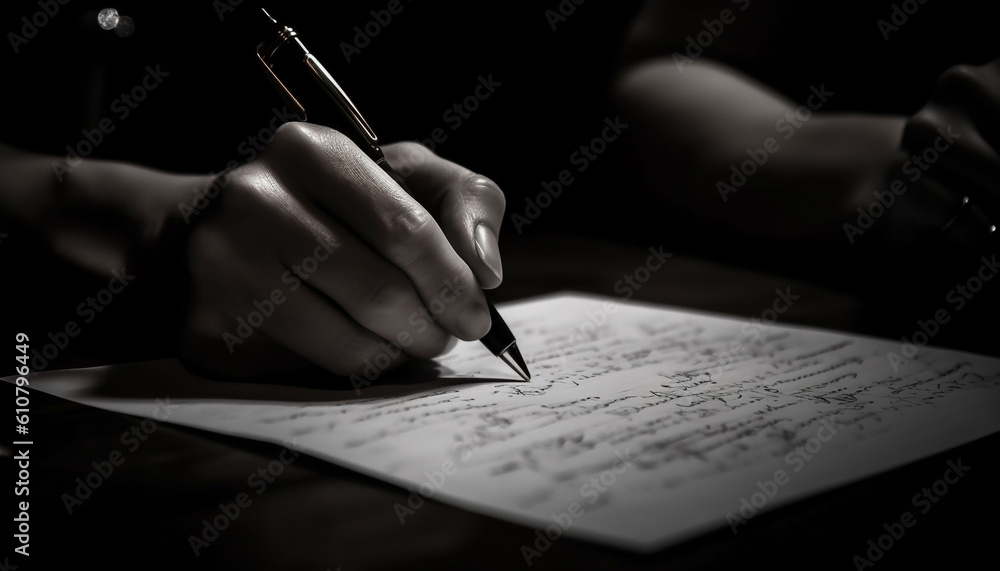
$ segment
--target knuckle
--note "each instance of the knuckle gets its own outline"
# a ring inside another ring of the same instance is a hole
[[[435,227],[432,216],[422,209],[412,208],[407,208],[393,212],[383,217],[381,223],[380,239],[383,251],[390,259],[400,265],[408,265],[425,253],[430,246],[432,232]]]
[[[330,150],[330,152],[336,155],[340,155],[351,152],[356,146],[354,142],[350,137],[338,130],[330,128],[322,127],[322,141]]]
[[[284,123],[277,128],[274,134],[273,140],[275,145],[283,148],[288,147],[293,149],[300,148],[308,143],[311,138],[308,132],[308,127],[306,123],[295,121]]]
[[[342,162],[344,157],[353,156],[351,152],[355,146],[353,142],[348,136],[337,130],[327,127],[301,122],[290,122],[281,125],[275,132],[273,143],[279,154],[278,160],[291,159],[296,164],[300,164],[304,161],[332,161],[338,164]],[[270,155],[265,151],[265,157]]]
[[[271,199],[257,188],[252,186],[238,186],[220,202],[220,209],[211,224],[219,242],[225,241],[231,244],[245,244],[253,239],[253,234],[244,233],[247,226],[247,221],[254,221],[262,226],[265,221],[273,223],[278,213],[274,211]]]
[[[504,210],[507,202],[504,193],[494,181],[487,177],[478,173],[470,172],[463,177],[462,186],[468,194],[477,198],[498,204]]]
[[[259,177],[259,172],[266,169],[266,166],[258,164],[250,168],[244,169],[232,176],[229,185],[230,191],[226,193],[223,199],[231,202],[236,202],[252,200],[258,192],[257,184],[255,184],[255,180]]]
[[[329,173],[336,175],[356,170],[358,161],[366,160],[365,156],[350,137],[339,131],[327,127],[313,126],[317,131],[310,145],[304,149],[298,158],[300,165],[303,158],[312,167],[321,167]]]
[[[401,176],[406,177],[411,175],[425,162],[430,158],[434,156],[433,152],[425,146],[417,142],[402,142],[391,145],[393,167]]]

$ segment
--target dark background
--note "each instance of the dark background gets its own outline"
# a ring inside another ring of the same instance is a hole
[[[524,206],[523,197],[535,195],[542,180],[551,180],[568,165],[569,154],[601,131],[603,119],[610,114],[606,99],[614,57],[626,25],[640,2],[586,2],[553,32],[543,13],[557,2],[462,3],[401,1],[403,8],[348,64],[339,43],[355,41],[355,25],[362,28],[373,19],[369,10],[384,10],[387,2],[309,3],[291,0],[268,7],[279,20],[297,29],[306,43],[336,77],[385,142],[427,139],[438,126],[449,133],[436,152],[495,179],[509,196],[509,213]],[[110,102],[142,80],[145,65],[158,63],[171,75],[114,131],[92,156],[130,161],[171,171],[216,172],[231,159],[245,160],[237,145],[269,123],[272,107],[283,105],[257,65],[254,51],[258,42],[271,36],[253,2],[245,1],[218,17],[212,2],[157,3],[137,1],[115,2],[116,10],[135,19],[135,33],[126,39],[96,26],[96,12],[105,5],[73,0],[12,59],[5,97],[15,111],[2,138],[6,143],[37,151],[65,155],[64,146],[81,140],[80,130],[111,114]],[[441,117],[446,110],[473,93],[482,74],[503,84],[456,131]],[[553,211],[567,213],[613,164],[604,159]],[[34,2],[12,2],[3,6],[5,29],[18,29],[19,18],[38,10]],[[564,216],[547,214],[529,229],[536,231],[554,226]],[[586,199],[606,204],[614,190],[609,188]],[[572,225],[595,226],[575,220]],[[7,44],[5,59],[13,54]]]
[[[574,169],[569,156],[602,131],[604,119],[617,115],[609,97],[626,30],[643,3],[637,0],[573,2],[569,1],[481,3],[401,0],[402,10],[347,63],[341,48],[372,20],[371,10],[385,10],[388,0],[316,3],[288,0],[266,6],[280,21],[294,27],[351,96],[384,142],[428,139],[435,128],[443,128],[449,138],[434,149],[443,156],[495,179],[509,199],[500,244],[556,232],[601,236],[649,245],[667,241],[667,249],[795,275],[797,260],[743,250],[738,243],[698,243],[684,237],[684,222],[662,207],[651,207],[621,182],[616,156],[630,151],[627,144],[613,144],[535,221],[517,233],[510,219],[564,169]],[[229,160],[246,161],[238,146],[266,125],[281,102],[257,65],[254,48],[272,33],[252,0],[230,7],[226,0],[164,3],[129,0],[113,3],[120,14],[134,18],[136,31],[125,39],[98,27],[95,14],[106,5],[87,0],[72,0],[14,55],[8,41],[0,52],[5,72],[3,96],[8,112],[0,140],[21,148],[60,155],[82,139],[81,129],[95,127],[101,118],[111,117],[117,126],[91,157],[129,161],[175,172],[218,172]],[[629,61],[685,51],[688,37],[696,37],[726,7],[738,14],[702,56],[727,63],[795,101],[804,102],[810,86],[823,84],[835,94],[822,110],[912,115],[928,100],[935,81],[949,65],[983,63],[1000,55],[987,8],[973,1],[910,3],[919,8],[886,42],[875,21],[891,19],[896,1],[799,2],[751,0],[743,13],[735,0],[676,0],[665,26],[663,46],[628,54]],[[147,66],[158,64],[171,75],[123,121],[110,110],[111,102],[140,82]],[[444,112],[475,92],[479,76],[491,76],[502,85],[455,131],[444,119]],[[37,1],[17,0],[0,7],[4,32],[21,33],[22,19],[40,10]],[[545,13],[561,9],[569,14],[553,28]]]
[[[313,3],[287,0],[267,6],[273,16],[295,28],[356,102],[384,141],[428,139],[435,128],[442,127],[449,136],[435,151],[496,180],[509,198],[502,241],[518,239],[509,218],[570,164],[569,155],[601,132],[603,120],[616,114],[608,98],[624,34],[643,2],[590,0],[578,6],[569,1],[481,3],[400,1],[403,8],[348,64],[340,43],[350,43],[387,1]],[[106,5],[86,0],[72,0],[14,55],[8,41],[0,51],[5,70],[4,97],[8,114],[0,140],[25,149],[62,155],[103,117],[113,117],[117,129],[97,148],[92,157],[124,160],[176,172],[218,172],[229,160],[245,161],[237,146],[267,124],[280,101],[258,67],[253,52],[258,42],[271,35],[253,1],[246,0],[231,8],[225,0],[164,3],[129,0],[113,3],[119,13],[135,19],[135,33],[125,39],[98,27],[95,14]],[[824,84],[836,93],[823,110],[913,114],[925,103],[938,76],[957,63],[983,63],[999,55],[986,8],[974,2],[927,2],[885,41],[875,21],[890,18],[894,2],[794,2],[754,0],[703,55],[728,63],[796,101],[803,101],[812,85]],[[527,236],[564,231],[643,241],[669,238],[671,251],[709,254],[752,266],[761,256],[734,253],[714,243],[709,251],[672,232],[671,212],[650,211],[616,178],[614,154],[627,151],[625,145],[612,145],[543,216],[524,229]],[[680,1],[668,22],[664,47],[632,56],[649,57],[685,50],[687,36],[695,37],[722,9],[739,7],[729,0]],[[108,106],[141,81],[145,66],[157,64],[171,74],[126,120],[118,121]],[[473,94],[480,75],[491,75],[503,85],[454,131],[441,115],[456,103]],[[1,7],[3,31],[21,33],[21,18],[39,11],[37,2],[17,0]],[[552,29],[545,12],[563,5],[575,10]]]
[[[625,33],[643,3],[635,1],[469,3],[400,1],[403,8],[348,64],[342,50],[388,1],[312,3],[288,0],[267,7],[279,20],[296,28],[365,114],[383,141],[427,139],[440,127],[448,136],[434,151],[496,180],[508,198],[501,238],[501,251],[512,255],[554,235],[587,236],[634,245],[638,253],[651,246],[798,279],[819,280],[868,300],[871,309],[855,327],[872,334],[894,337],[913,334],[914,323],[942,305],[944,294],[979,264],[948,274],[927,267],[923,275],[941,278],[934,284],[890,282],[881,259],[831,277],[822,258],[792,239],[766,251],[729,238],[691,240],[684,229],[714,222],[687,220],[631,191],[619,169],[620,158],[630,152],[629,141],[615,141],[584,173],[576,173],[569,156],[601,132],[606,118],[617,116],[610,95]],[[18,0],[0,6],[7,45],[0,46],[6,113],[0,140],[20,148],[62,156],[105,116],[116,126],[90,157],[127,161],[175,172],[219,172],[227,162],[248,160],[240,146],[266,126],[283,103],[258,67],[254,51],[258,43],[273,34],[252,0],[233,6],[225,2],[115,2],[119,14],[134,18],[136,31],[127,38],[97,27],[96,13],[107,5],[85,0],[72,0],[14,55],[8,32],[22,33],[23,21],[40,10],[38,2]],[[926,102],[939,75],[952,64],[985,62],[999,55],[986,8],[971,1],[910,3],[920,8],[886,41],[875,22],[891,18],[897,2],[800,2],[753,0],[706,50],[704,56],[730,64],[797,102],[809,95],[809,86],[822,84],[835,93],[823,111],[913,114]],[[12,235],[2,252],[11,267],[30,267],[34,279],[10,284],[12,288],[49,289],[50,308],[8,307],[15,322],[34,321],[42,331],[60,328],[77,303],[99,284],[57,263],[38,265],[39,247],[29,237]],[[678,0],[667,22],[664,43],[655,49],[629,54],[629,61],[681,52],[722,9],[740,6],[731,0]],[[934,341],[942,345],[994,353],[995,339],[980,334],[993,329],[967,310]],[[113,101],[140,83],[149,65],[171,74],[124,121],[110,109]],[[544,182],[554,181],[565,168],[574,171],[575,181],[535,220],[517,230],[511,217],[528,213],[528,200],[536,202]],[[475,92],[481,75],[502,83],[457,130],[446,121],[443,113]],[[64,366],[107,355],[108,347],[80,343],[61,357]],[[129,349],[139,358],[164,354],[153,344],[139,341]],[[552,28],[545,11],[560,11],[572,12]],[[508,283],[497,292],[498,300],[515,297]],[[120,327],[109,319],[98,327]],[[664,193],[689,190],[664,187]]]
[[[608,95],[622,37],[641,2],[587,0],[552,31],[544,11],[559,9],[556,0],[494,3],[403,1],[404,9],[348,64],[340,50],[386,1],[313,3],[286,0],[269,7],[273,15],[295,28],[350,94],[384,140],[423,139],[440,126],[449,134],[438,153],[495,179],[508,196],[508,207],[500,247],[513,254],[501,296],[508,298],[586,283],[586,290],[609,295],[616,276],[633,269],[651,244],[745,266],[760,266],[758,258],[699,248],[674,232],[670,213],[647,208],[618,182],[614,145],[521,235],[509,221],[569,164],[569,155],[600,132],[604,119],[615,114]],[[96,13],[107,4],[72,0],[15,55],[7,41],[0,48],[5,116],[0,141],[23,149],[61,155],[103,117],[114,117],[109,103],[140,82],[150,64],[171,74],[96,150],[92,157],[129,161],[170,171],[216,172],[231,160],[243,160],[237,146],[266,125],[281,102],[258,68],[253,51],[263,32],[254,2],[244,1],[219,19],[212,2],[115,1],[114,8],[135,20],[135,33],[125,39],[96,26]],[[191,562],[186,547],[177,540],[245,482],[246,474],[277,455],[272,447],[167,426],[118,473],[79,517],[67,518],[58,498],[72,479],[112,448],[135,420],[37,395],[40,417],[38,478],[37,550],[91,568],[177,568]],[[939,478],[947,460],[963,456],[974,469],[875,569],[907,569],[923,563],[972,565],[974,555],[987,556],[996,510],[997,436],[763,516],[735,538],[724,529],[648,559],[566,539],[540,560],[542,568],[692,568],[757,563],[782,568],[853,568],[850,557],[904,508],[911,493]],[[809,85],[826,82],[837,94],[826,109],[912,114],[925,102],[936,78],[951,64],[983,62],[995,56],[993,22],[974,3],[928,1],[888,43],[879,34],[874,20],[889,16],[893,2],[756,3],[753,29],[731,28],[708,53],[766,80],[793,100],[807,96]],[[249,568],[297,564],[304,569],[420,566],[446,562],[465,569],[489,559],[495,568],[520,567],[517,547],[532,531],[435,502],[412,527],[372,520],[371,505],[383,508],[407,496],[405,491],[321,462],[303,460],[262,508],[248,513],[243,533],[234,531],[198,565]],[[38,339],[62,327],[78,302],[102,285],[57,264],[40,266],[20,236],[0,242],[5,267],[3,325],[28,330]],[[748,316],[759,313],[788,280],[706,270],[704,266],[677,264],[640,293],[639,298]],[[52,368],[121,360],[122,349],[101,342],[128,317],[129,302],[116,303],[52,364]],[[781,320],[857,330],[858,305],[828,293],[810,296]],[[503,83],[459,129],[452,131],[441,114],[473,92],[482,74]],[[678,16],[672,30],[679,40],[701,31],[701,19],[714,17],[728,2],[700,2]],[[552,234],[583,235],[627,244],[616,250],[573,238],[541,251],[532,266],[514,258]],[[20,33],[21,18],[39,11],[38,2],[17,0],[0,6],[0,31]],[[747,33],[763,45],[780,35],[800,44],[763,59],[736,48]],[[21,305],[25,290],[50,289],[46,307]],[[158,356],[150,339],[135,339],[130,358]],[[795,261],[778,259],[767,270],[795,276]],[[604,271],[598,279],[579,263],[590,255]],[[934,340],[945,345],[958,323]],[[912,334],[914,321],[903,321],[901,333]]]
[[[580,232],[630,238],[620,233],[634,225],[612,211],[634,210],[613,183],[615,162],[611,152],[599,159],[547,212],[518,235],[508,215],[524,212],[525,200],[541,191],[540,182],[555,179],[561,170],[571,168],[568,156],[599,133],[611,112],[607,96],[618,44],[640,2],[585,3],[554,31],[543,14],[550,6],[525,1],[500,4],[401,1],[403,8],[348,64],[340,42],[353,43],[357,34],[388,2],[310,3],[293,0],[268,5],[272,15],[296,29],[364,113],[383,142],[428,139],[436,128],[444,129],[448,139],[434,151],[494,179],[507,194],[508,214],[501,232],[501,247],[558,232]],[[246,140],[267,126],[283,103],[256,61],[256,46],[275,34],[254,3],[198,2],[158,3],[131,1],[113,3],[120,15],[133,17],[136,32],[125,38],[97,26],[97,12],[110,4],[72,0],[14,55],[8,40],[0,51],[7,79],[2,95],[9,112],[0,140],[9,145],[62,158],[102,119],[111,118],[115,127],[88,158],[121,160],[173,172],[218,172],[230,161],[246,162]],[[34,297],[46,290],[45,305],[13,304],[4,309],[12,323],[31,323],[41,332],[61,330],[79,302],[108,281],[53,260],[31,236],[13,232],[0,252],[10,268],[30,268],[31,279],[7,282],[11,298]],[[128,302],[109,307],[85,337],[61,353],[53,368],[170,355],[172,316],[168,308],[143,317],[142,328],[151,334],[112,345],[101,342],[120,329],[135,326]],[[114,101],[140,83],[151,65],[170,74],[122,121],[111,107]],[[502,84],[457,130],[442,115],[474,92],[482,75]],[[17,1],[0,6],[4,31],[21,34],[22,20],[41,10],[36,2]],[[154,293],[150,284],[135,284],[123,296],[134,301]],[[149,321],[163,324],[150,330]]]

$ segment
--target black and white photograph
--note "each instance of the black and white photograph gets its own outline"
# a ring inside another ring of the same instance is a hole
[[[2,331],[10,361],[0,372],[6,418],[0,448],[9,497],[0,570],[670,570],[731,569],[828,570],[997,569],[1000,502],[1000,76],[995,5],[967,0],[552,0],[497,2],[234,0],[178,1],[7,0],[0,8],[3,126],[0,130],[0,268],[3,278]]]

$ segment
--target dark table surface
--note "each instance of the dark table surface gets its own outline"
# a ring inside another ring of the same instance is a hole
[[[525,569],[520,546],[534,542],[534,530],[430,500],[401,525],[392,507],[407,500],[408,491],[301,454],[288,466],[196,557],[187,539],[202,532],[204,521],[218,515],[220,503],[232,503],[240,492],[249,492],[248,477],[280,456],[280,447],[162,423],[70,514],[62,499],[115,450],[125,451],[121,436],[141,422],[139,418],[94,409],[36,392],[32,396],[31,557],[9,556],[7,569],[54,569],[69,566],[85,569],[279,569],[324,571],[338,569]],[[994,547],[1000,503],[996,482],[1000,481],[1000,435],[995,435],[752,518],[737,534],[721,528],[652,555],[638,555],[563,537],[532,562],[531,569],[686,569],[746,566],[783,569],[857,569],[856,560],[905,511],[912,511],[911,496],[941,479],[950,461],[960,461],[971,469],[873,563],[875,569],[948,568],[998,568]],[[848,295],[784,278],[676,256],[635,294],[637,299],[746,317],[758,316],[772,303],[775,289],[790,287],[802,296],[779,321],[853,331],[863,311],[860,303]],[[498,298],[515,299],[557,291],[576,290],[614,296],[612,284],[646,260],[644,247],[571,237],[515,245],[505,255],[505,283]],[[9,451],[2,460],[12,468]]]

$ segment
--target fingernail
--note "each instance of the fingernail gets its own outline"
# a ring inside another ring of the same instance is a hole
[[[441,354],[444,355],[449,353],[458,345],[459,341],[457,337],[451,337],[445,348]]]
[[[498,244],[495,236],[489,228],[482,224],[478,224],[474,232],[477,254],[481,260],[494,274],[498,279],[502,281],[502,268]]]
[[[457,326],[464,339],[469,340],[474,340],[479,339],[488,333],[491,327],[491,319],[488,311],[486,307],[479,303],[473,303],[466,308],[461,314],[458,319]]]

